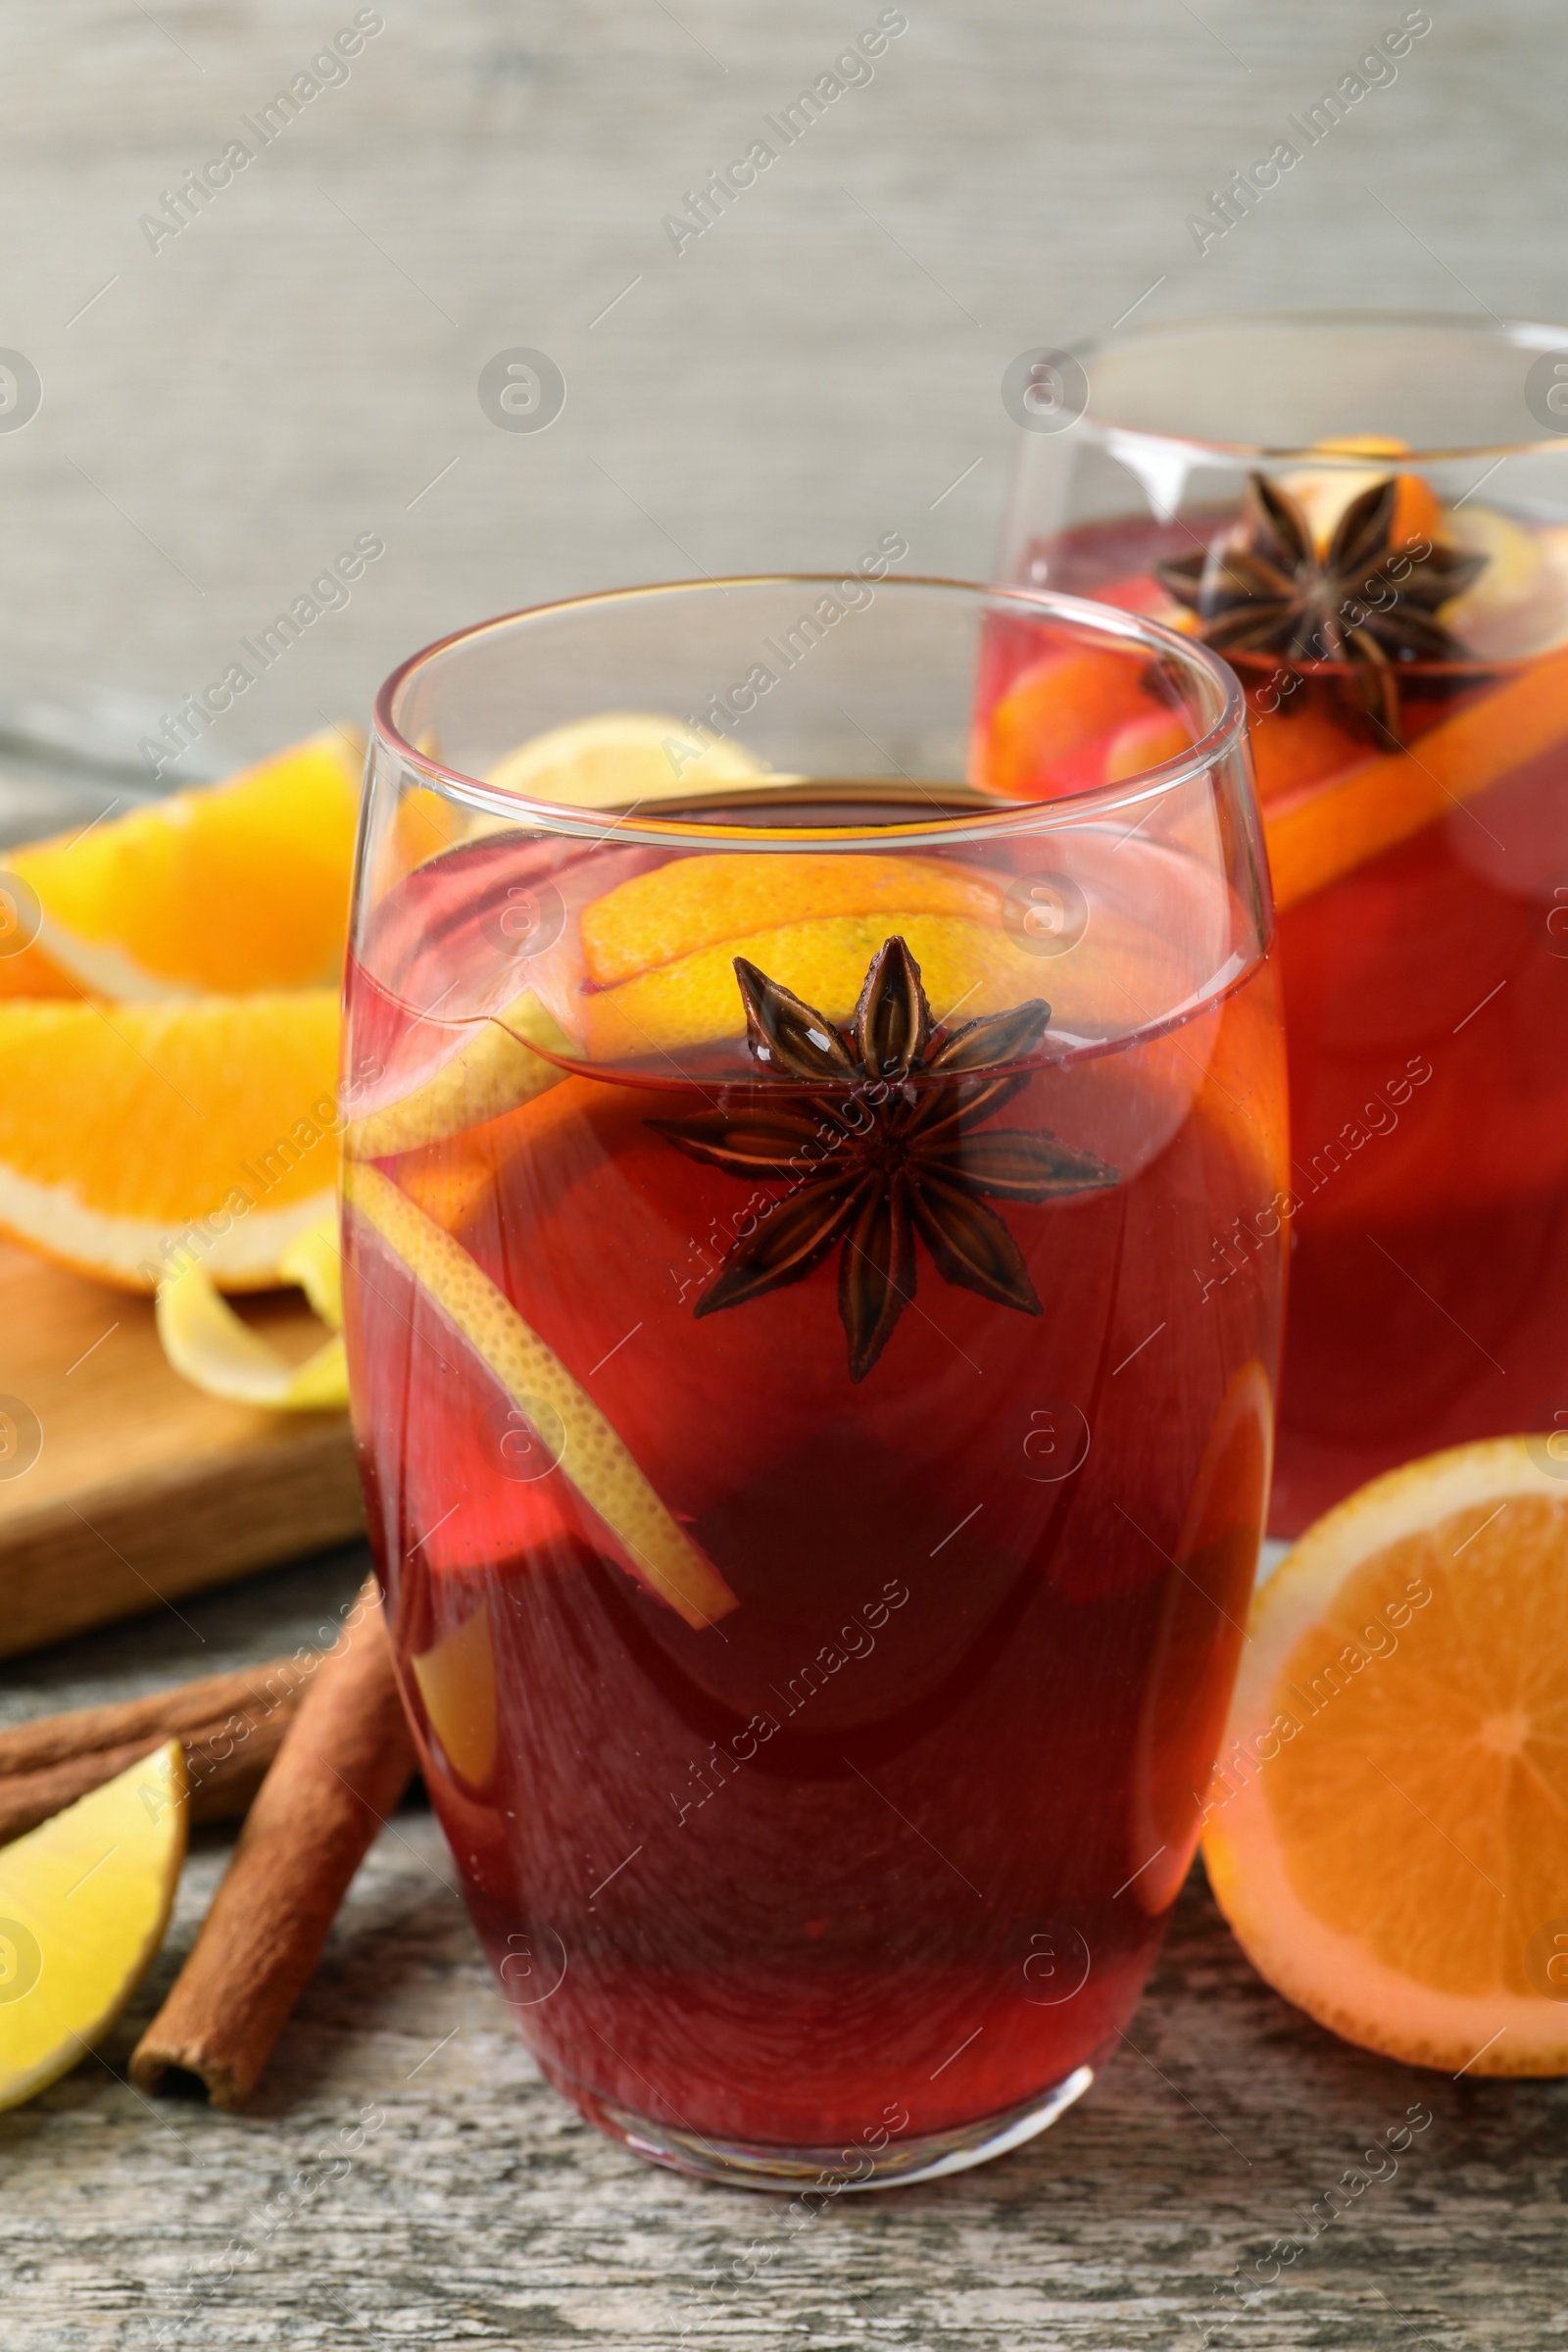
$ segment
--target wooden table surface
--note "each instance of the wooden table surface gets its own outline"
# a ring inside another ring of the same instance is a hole
[[[151,2352],[152,2347],[480,2346],[808,2347],[837,2352],[1015,2352],[1026,2345],[1121,2352],[1215,2347],[1544,2352],[1568,2329],[1568,2084],[1451,2081],[1354,2052],[1271,1994],[1242,1958],[1196,1873],[1127,2045],[1077,2108],[1032,2144],[991,2166],[924,2187],[839,2198],[807,2232],[788,2232],[785,2199],[696,2184],[640,2163],[602,2137],[544,2084],[514,2034],[464,1915],[433,1817],[411,1806],[382,1834],[252,2106],[240,2117],[137,2094],[123,2081],[127,2055],[188,1945],[228,1847],[220,1833],[199,1833],[167,1947],[129,2013],[99,2054],[28,2106],[0,2118],[0,2340],[9,2352]],[[68,1645],[15,1674],[6,1715],[145,1688],[172,1673],[222,1670],[309,1640],[357,1585],[361,1555],[344,1552]],[[1353,2198],[1328,2196],[1386,2133],[1412,2132],[1396,2169]],[[341,2133],[367,2132],[344,2168]]]
[[[377,679],[412,647],[486,612],[618,581],[847,561],[888,529],[907,534],[911,569],[983,572],[996,536],[1010,435],[998,391],[1008,359],[1140,316],[1340,303],[1550,317],[1565,314],[1562,15],[1550,0],[1431,0],[1432,29],[1243,226],[1200,256],[1185,220],[1404,13],[1329,0],[1309,11],[1244,0],[906,0],[908,28],[729,215],[677,255],[662,221],[880,13],[800,0],[786,12],[712,0],[378,0],[384,27],[202,214],[154,245],[139,221],[354,19],[352,0],[11,0],[0,24],[2,345],[37,368],[42,404],[24,430],[1,431],[0,714],[48,701],[122,749],[213,677],[360,532],[385,541],[345,608],[324,612],[171,773],[217,772],[338,715],[361,718]],[[0,2125],[0,2343],[6,2352],[277,2345],[992,2348],[1308,2347],[1545,2348],[1567,2338],[1564,2087],[1417,2076],[1339,2045],[1258,1984],[1195,1883],[1126,2050],[1059,2128],[986,2171],[875,2199],[844,2197],[786,2247],[777,2205],[639,2167],[547,2092],[500,2014],[428,1813],[409,1810],[380,1838],[255,2106],[239,2119],[131,2093],[123,2059],[188,1941],[227,1849],[205,1835],[159,1968],[103,2055]],[[350,1555],[277,1573],[4,1670],[7,1718],[268,1655],[309,1635],[362,1573]],[[485,362],[518,345],[548,352],[566,378],[565,410],[545,433],[498,431],[477,399]],[[1398,2168],[1316,2236],[1309,2210],[1415,2101],[1432,2114]],[[368,2108],[374,2127],[345,2175],[322,2154]]]

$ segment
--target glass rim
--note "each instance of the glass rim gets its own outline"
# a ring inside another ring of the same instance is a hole
[[[1109,351],[1122,351],[1164,337],[1244,331],[1254,336],[1302,327],[1352,328],[1365,334],[1432,327],[1491,342],[1501,341],[1535,353],[1568,349],[1568,326],[1514,318],[1478,319],[1468,314],[1411,310],[1330,309],[1271,310],[1205,314],[1152,321],[1088,338],[1070,348],[1069,356],[1087,368],[1089,361]],[[1159,447],[1203,451],[1233,459],[1307,462],[1318,467],[1364,468],[1373,459],[1293,443],[1274,445],[1148,430],[1094,414],[1092,376],[1089,403],[1080,420],[1094,430]],[[1413,448],[1401,454],[1417,464],[1564,451],[1563,438],[1544,433],[1532,438]]]
[[[1136,808],[1214,769],[1246,741],[1246,695],[1233,670],[1201,643],[1144,615],[1053,591],[915,574],[868,582],[875,591],[941,591],[989,605],[1015,606],[1074,629],[1120,640],[1165,659],[1218,697],[1218,715],[1203,735],[1180,755],[1110,785],[1025,801],[1006,801],[955,817],[830,827],[747,825],[696,817],[629,820],[524,795],[450,767],[407,739],[393,717],[393,706],[412,680],[453,650],[526,621],[649,599],[775,586],[832,587],[844,573],[780,571],[653,583],[603,590],[521,608],[454,631],[408,656],[383,682],[372,705],[372,739],[422,779],[464,805],[552,833],[675,849],[721,842],[737,850],[788,851],[808,841],[824,852],[852,852],[897,839],[949,843],[1088,823],[1123,808]]]

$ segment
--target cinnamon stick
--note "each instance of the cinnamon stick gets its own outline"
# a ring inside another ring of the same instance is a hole
[[[275,1755],[299,1702],[299,1687],[281,1690],[275,1702],[263,1709],[248,1708],[204,1722],[183,1734],[191,1823],[204,1824],[242,1817]],[[171,1733],[143,1734],[139,1737],[67,1753],[35,1770],[0,1770],[0,1844],[8,1843],[154,1751]],[[42,1719],[53,1725],[70,1726],[73,1716]]]
[[[315,1672],[319,1653],[310,1652],[182,1684],[129,1700],[48,1715],[0,1732],[0,1776],[34,1772],[89,1753],[145,1739],[144,1754],[171,1737],[196,1733],[237,1712],[261,1714],[285,1697],[295,1697]]]
[[[399,1696],[375,1581],[372,1576],[316,1674],[245,1822],[234,1857],[175,1985],[131,2057],[130,2079],[143,2091],[157,2091],[172,2070],[197,2079],[220,2108],[239,2106],[256,2084],[294,2002],[314,1972],[343,1895],[369,1844],[399,1800],[414,1771],[415,1753]]]

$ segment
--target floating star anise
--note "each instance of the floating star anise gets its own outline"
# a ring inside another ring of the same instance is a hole
[[[1320,558],[1306,514],[1296,499],[1278,483],[1254,472],[1249,478],[1236,527],[1226,540],[1153,566],[1167,592],[1198,615],[1200,636],[1218,653],[1273,653],[1289,663],[1326,662],[1346,664],[1353,701],[1397,743],[1402,741],[1397,664],[1461,658],[1464,650],[1436,616],[1438,609],[1471,585],[1487,559],[1422,538],[1396,541],[1393,534],[1399,483],[1394,475],[1374,484],[1348,505]]]
[[[853,1019],[841,1028],[742,957],[734,958],[753,1057],[761,1071],[794,1087],[794,1098],[649,1123],[688,1156],[758,1184],[786,1183],[785,1196],[760,1200],[757,1229],[735,1244],[695,1311],[700,1316],[742,1304],[806,1277],[840,1244],[839,1311],[847,1334],[851,1380],[864,1379],[915,1293],[917,1234],[945,1280],[1028,1314],[1043,1310],[1017,1242],[981,1197],[1030,1203],[1115,1182],[1115,1170],[1043,1132],[977,1128],[1025,1090],[1031,1072],[1004,1068],[1029,1053],[1047,1029],[1051,1007],[1039,1000],[951,1028],[933,1022],[917,964],[902,937],[892,937],[874,956]]]

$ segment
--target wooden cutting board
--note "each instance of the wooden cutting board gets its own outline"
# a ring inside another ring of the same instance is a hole
[[[274,1414],[211,1398],[170,1368],[157,1338],[151,1301],[57,1270],[0,1243],[0,1656],[13,1655],[350,1538],[363,1529],[362,1505],[347,1413]],[[302,1354],[322,1336],[296,1292],[245,1303],[247,1318],[290,1354]]]

